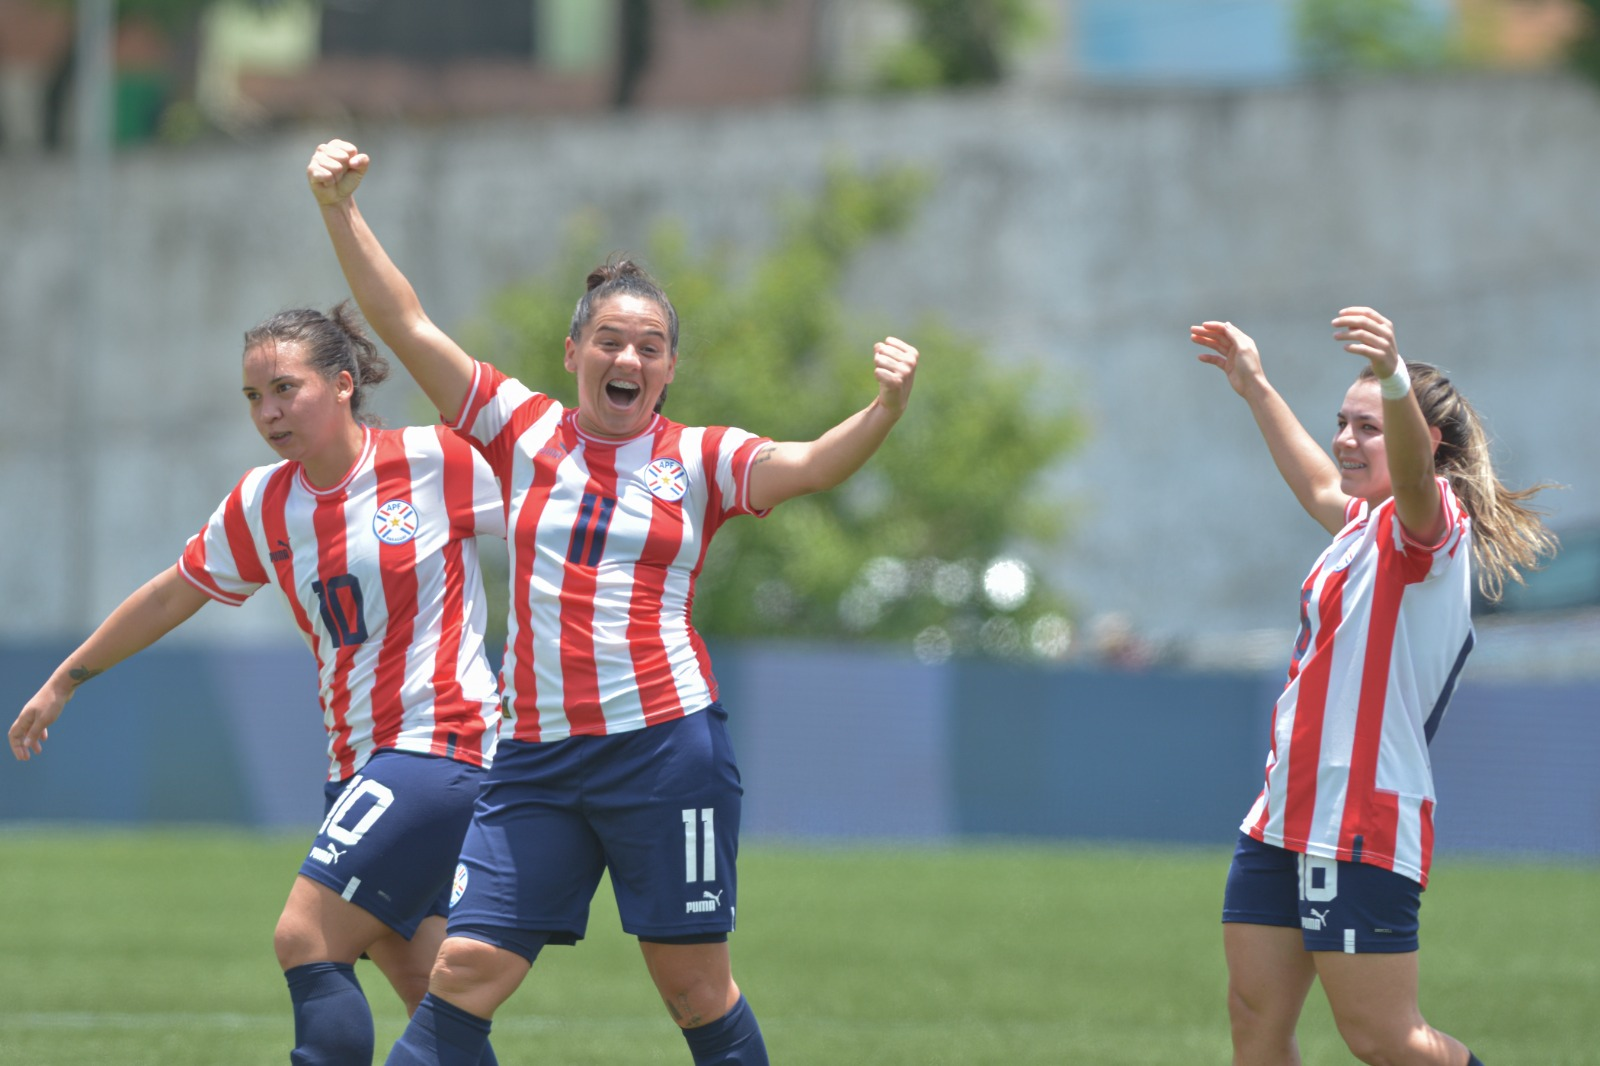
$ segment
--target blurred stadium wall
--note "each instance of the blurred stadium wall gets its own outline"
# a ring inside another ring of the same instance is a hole
[[[1163,643],[1294,624],[1292,593],[1324,539],[1284,492],[1247,413],[1214,371],[1196,362],[1185,328],[1204,317],[1231,318],[1258,338],[1280,389],[1308,425],[1328,427],[1355,365],[1328,337],[1338,307],[1370,302],[1398,321],[1404,353],[1444,364],[1487,417],[1507,481],[1557,480],[1569,488],[1543,497],[1560,529],[1600,521],[1600,442],[1592,414],[1600,382],[1592,325],[1600,281],[1600,93],[1562,75],[1475,72],[1258,88],[1033,89],[565,120],[461,122],[415,127],[328,123],[245,142],[119,153],[104,192],[113,221],[96,262],[110,289],[105,350],[84,350],[78,325],[85,309],[71,159],[46,156],[7,157],[0,175],[0,501],[0,642],[78,637],[137,585],[170,562],[247,467],[272,458],[249,424],[237,390],[241,332],[280,307],[332,304],[346,293],[302,176],[314,144],[348,134],[376,158],[361,204],[441,325],[458,330],[504,282],[550,265],[581,210],[601,211],[605,247],[638,250],[663,220],[679,223],[693,248],[757,249],[773,235],[783,197],[816,188],[828,164],[916,164],[935,182],[912,228],[860,256],[845,298],[864,317],[862,342],[886,328],[910,334],[929,311],[1039,370],[1039,389],[1072,396],[1090,414],[1092,439],[1044,486],[1074,518],[1074,537],[1061,551],[1034,560],[1088,617],[1114,614]],[[208,611],[202,641],[280,636],[281,610]],[[409,383],[395,380],[378,397],[391,423],[428,419]],[[693,388],[694,366],[682,366],[678,387]]]
[[[989,836],[1227,846],[1260,785],[1271,705],[1282,679],[1267,675],[1049,670],[970,661],[931,666],[867,651],[733,644],[712,649],[746,788],[745,829],[749,837],[842,841],[865,839],[933,843]],[[149,650],[81,691],[38,760],[0,764],[0,821],[191,822],[310,830],[320,818],[323,747],[311,666],[298,645],[246,651]],[[1600,681],[1512,682],[1467,678],[1433,744],[1439,801],[1438,848],[1459,851],[1600,857]],[[68,647],[0,651],[0,707],[18,707]]]

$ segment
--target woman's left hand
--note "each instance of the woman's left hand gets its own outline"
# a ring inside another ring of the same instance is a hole
[[[905,410],[912,388],[918,357],[918,350],[903,340],[890,336],[874,345],[875,375],[879,385],[878,405],[897,418]]]
[[[1372,308],[1357,306],[1343,309],[1331,323],[1335,328],[1334,339],[1343,342],[1345,350],[1368,359],[1379,380],[1391,377],[1395,372],[1400,360],[1396,345],[1394,324]]]

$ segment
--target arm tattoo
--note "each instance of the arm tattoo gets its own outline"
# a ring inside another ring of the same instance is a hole
[[[772,457],[775,451],[775,445],[770,443],[760,449],[752,462],[752,465],[758,465],[765,462]]]
[[[100,674],[101,670],[89,667],[75,666],[69,670],[68,676],[72,680],[74,688]]]

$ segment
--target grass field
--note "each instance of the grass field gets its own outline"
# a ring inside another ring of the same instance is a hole
[[[803,848],[748,845],[741,860],[741,930],[734,938],[735,971],[760,1017],[775,1063],[890,1066],[1227,1063],[1229,1057],[1218,908],[1227,852],[977,844],[950,849]],[[0,1062],[6,1066],[249,1066],[286,1063],[292,1028],[286,992],[271,951],[271,930],[304,846],[303,839],[217,831],[117,832],[28,829],[0,832],[0,895],[10,906],[0,940]],[[1492,1066],[1592,1066],[1600,1061],[1600,867],[1444,859],[1423,902],[1423,1010],[1432,1022],[1466,1039]],[[495,1022],[494,1041],[502,1064],[685,1064],[688,1054],[652,991],[633,941],[622,934],[604,886],[586,940],[576,948],[550,949]],[[1351,1062],[1315,990],[1300,1031],[1307,1066]],[[404,1021],[397,1002],[375,969],[362,962],[359,974],[376,1008],[380,1062]]]

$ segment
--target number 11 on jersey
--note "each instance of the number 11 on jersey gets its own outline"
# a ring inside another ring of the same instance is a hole
[[[684,809],[682,815],[685,837],[686,882],[692,883],[697,880],[697,870],[700,874],[699,880],[710,882],[716,879],[714,820],[714,808]]]

